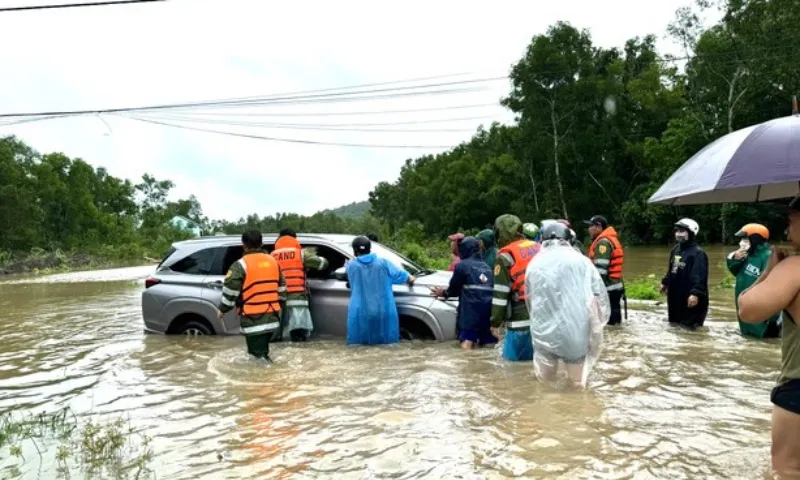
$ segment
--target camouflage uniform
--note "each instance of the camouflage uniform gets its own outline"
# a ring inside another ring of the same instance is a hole
[[[306,291],[301,293],[286,293],[286,301],[283,315],[282,332],[282,340],[304,341],[313,330],[313,323],[311,315],[309,302],[310,298],[308,287],[306,285]],[[306,270],[324,270],[328,265],[328,261],[323,257],[317,255],[314,249],[304,248],[301,251],[303,265]],[[285,287],[280,290],[284,294]]]
[[[503,352],[504,358],[514,361],[521,360],[532,360],[533,354],[533,348],[530,333],[530,318],[525,301],[517,298],[512,290],[512,280],[510,270],[514,263],[513,257],[506,253],[499,253],[496,259],[494,267],[494,281],[492,306],[492,327],[499,327],[504,325],[507,327],[504,341]],[[499,245],[503,247],[522,239],[522,223],[518,217],[506,214],[498,217],[495,223],[495,230]]]
[[[269,359],[269,342],[274,334],[280,329],[280,313],[276,312],[252,317],[239,315],[240,327],[240,333],[245,336],[248,352],[256,357]],[[221,301],[218,309],[223,313],[230,311],[241,302],[241,290],[245,280],[246,272],[240,261],[236,261],[231,266],[224,281]],[[281,272],[279,282],[279,292],[285,291],[285,280]],[[255,253],[266,253],[260,250],[245,251],[244,255]]]

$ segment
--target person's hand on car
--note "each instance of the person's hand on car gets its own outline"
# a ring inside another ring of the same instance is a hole
[[[445,297],[445,288],[440,286],[436,286],[438,287],[433,287],[431,290],[431,295],[437,297]]]
[[[410,285],[413,285],[416,280],[416,279],[413,275],[409,275],[408,277],[408,281],[406,282]]]

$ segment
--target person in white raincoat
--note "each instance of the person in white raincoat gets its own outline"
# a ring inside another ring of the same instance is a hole
[[[603,330],[610,317],[611,309],[605,286],[597,270],[589,259],[576,251],[571,244],[571,233],[568,227],[560,223],[549,223],[541,229],[542,249],[526,268],[527,306],[531,316],[531,331],[534,348],[534,367],[537,377],[544,381],[555,381],[559,359],[564,363],[567,375],[574,386],[585,388],[590,371],[600,355],[603,339]]]

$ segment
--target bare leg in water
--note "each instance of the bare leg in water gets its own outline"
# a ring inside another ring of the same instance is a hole
[[[582,388],[584,364],[583,362],[579,363],[565,363],[566,371],[573,388]]]
[[[772,421],[772,468],[785,479],[800,479],[800,433],[800,415],[777,406],[773,406]]]

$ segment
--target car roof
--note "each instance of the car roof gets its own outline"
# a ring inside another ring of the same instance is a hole
[[[192,239],[176,242],[172,245],[177,249],[180,249],[193,246],[205,246],[222,245],[241,241],[241,235],[218,235],[214,236],[204,236]],[[351,243],[356,236],[345,234],[327,234],[323,233],[317,234],[313,234],[297,233],[297,239],[302,243],[305,241],[325,241],[335,243]],[[263,241],[273,241],[277,239],[278,234],[272,233],[262,234]]]

